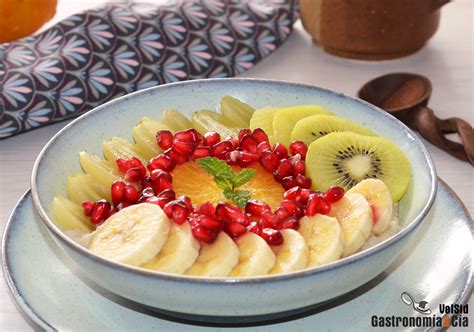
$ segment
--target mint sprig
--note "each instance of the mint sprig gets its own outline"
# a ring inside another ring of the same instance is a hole
[[[237,188],[245,184],[255,175],[256,171],[253,169],[245,169],[237,173],[235,173],[229,165],[223,160],[213,157],[199,158],[199,165],[207,172],[212,175],[217,186],[222,189],[225,197],[231,200],[241,208],[244,208],[246,204],[251,198],[251,192],[246,190],[237,190]]]

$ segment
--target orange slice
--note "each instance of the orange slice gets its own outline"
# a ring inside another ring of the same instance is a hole
[[[173,179],[173,188],[177,196],[184,195],[188,196],[194,205],[198,205],[208,201],[215,204],[229,200],[225,198],[221,189],[216,186],[212,176],[202,169],[197,162],[188,162],[184,164],[177,166],[172,173]],[[283,199],[283,195],[285,191],[281,185],[273,179],[273,175],[266,171],[259,165],[250,166],[256,170],[255,176],[248,182],[238,189],[249,190],[252,194],[252,199],[256,199],[268,203],[272,209],[276,209],[280,204]],[[241,167],[233,166],[235,172],[240,171]]]

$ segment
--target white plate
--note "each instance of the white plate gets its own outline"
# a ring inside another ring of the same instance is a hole
[[[435,204],[419,232],[393,264],[385,271],[370,282],[352,292],[324,305],[281,315],[258,317],[260,326],[257,330],[268,330],[270,323],[272,331],[313,330],[317,327],[329,330],[365,330],[371,327],[371,316],[421,316],[401,301],[401,293],[407,291],[418,301],[424,300],[429,302],[432,312],[430,316],[439,315],[438,304],[465,303],[472,291],[473,254],[472,249],[472,220],[457,196],[441,181]],[[33,208],[29,191],[18,203],[6,227],[3,239],[3,271],[10,289],[20,308],[33,323],[44,329],[73,330],[147,330],[156,329],[170,331],[195,329],[206,331],[209,327],[223,325],[219,323],[200,323],[196,321],[209,318],[186,316],[179,314],[157,312],[118,297],[87,280],[53,242]],[[251,326],[257,324],[249,322],[247,318],[236,318],[230,326]]]

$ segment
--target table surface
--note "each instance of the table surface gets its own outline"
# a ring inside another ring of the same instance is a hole
[[[442,118],[456,116],[466,119],[469,123],[474,124],[473,83],[473,2],[469,0],[461,0],[449,4],[443,8],[440,28],[436,34],[421,51],[414,55],[397,60],[378,62],[365,62],[342,59],[328,55],[313,44],[311,39],[304,31],[300,23],[296,23],[295,30],[287,42],[271,56],[242,76],[247,77],[277,79],[304,83],[336,90],[354,96],[359,87],[372,78],[390,72],[415,72],[429,77],[433,84],[433,94],[430,101],[430,107]],[[29,187],[30,173],[35,159],[41,149],[54,134],[69,122],[63,122],[7,139],[0,142],[0,230],[2,230],[16,202]],[[457,193],[472,216],[474,209],[474,168],[467,163],[459,161],[426,142],[429,151],[434,160],[439,176]],[[17,310],[10,295],[3,277],[0,277],[0,331],[32,330]],[[87,1],[59,0],[57,14],[48,26],[82,9],[94,6],[103,1]],[[474,316],[471,309],[469,313],[471,325],[474,321]],[[474,308],[474,302],[472,298],[469,302],[471,308]]]

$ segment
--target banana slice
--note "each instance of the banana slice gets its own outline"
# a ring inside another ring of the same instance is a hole
[[[165,244],[159,254],[154,258],[143,266],[143,268],[158,271],[171,273],[182,274],[194,264],[199,255],[200,245],[193,235],[189,223],[186,222],[180,225],[173,223],[172,224],[169,236]]]
[[[393,209],[393,202],[390,190],[384,182],[378,179],[365,179],[349,190],[346,194],[355,193],[363,195],[369,203],[372,209],[372,232],[375,234],[380,234],[385,231],[392,219]]]
[[[307,267],[314,267],[326,264],[336,260],[340,258],[344,250],[344,243],[342,230],[336,218],[318,214],[312,217],[305,216],[300,221],[300,226],[299,231],[305,240],[309,248],[309,258]]]
[[[224,232],[220,232],[216,240],[211,244],[202,244],[200,255],[192,267],[185,272],[185,274],[189,275],[209,277],[226,277],[239,262],[239,250],[233,240]]]
[[[363,195],[355,193],[347,194],[340,200],[332,205],[330,216],[337,218],[342,229],[344,240],[344,249],[343,256],[346,257],[356,252],[363,245],[370,235],[372,224],[372,213],[370,205]]]
[[[83,210],[81,206],[69,200],[62,196],[56,196],[53,200],[53,213],[55,217],[55,223],[63,230],[77,230],[83,233],[89,233],[93,228],[92,224],[88,220],[83,214]]]
[[[237,243],[240,253],[238,265],[233,269],[229,276],[234,277],[244,277],[265,275],[274,267],[276,259],[275,255],[270,247],[263,238],[251,232],[248,232],[237,239]]]
[[[146,203],[142,203],[125,208],[116,213],[106,220],[95,232],[89,248],[92,252],[114,261],[136,266],[140,266],[149,261],[158,254],[164,245],[168,237],[171,225],[170,221],[162,210],[158,205]]]
[[[276,262],[274,267],[270,270],[269,274],[278,274],[291,272],[304,269],[307,265],[309,254],[309,250],[305,240],[301,234],[292,229],[279,230],[284,239],[284,243],[279,246],[271,246],[276,256]]]

